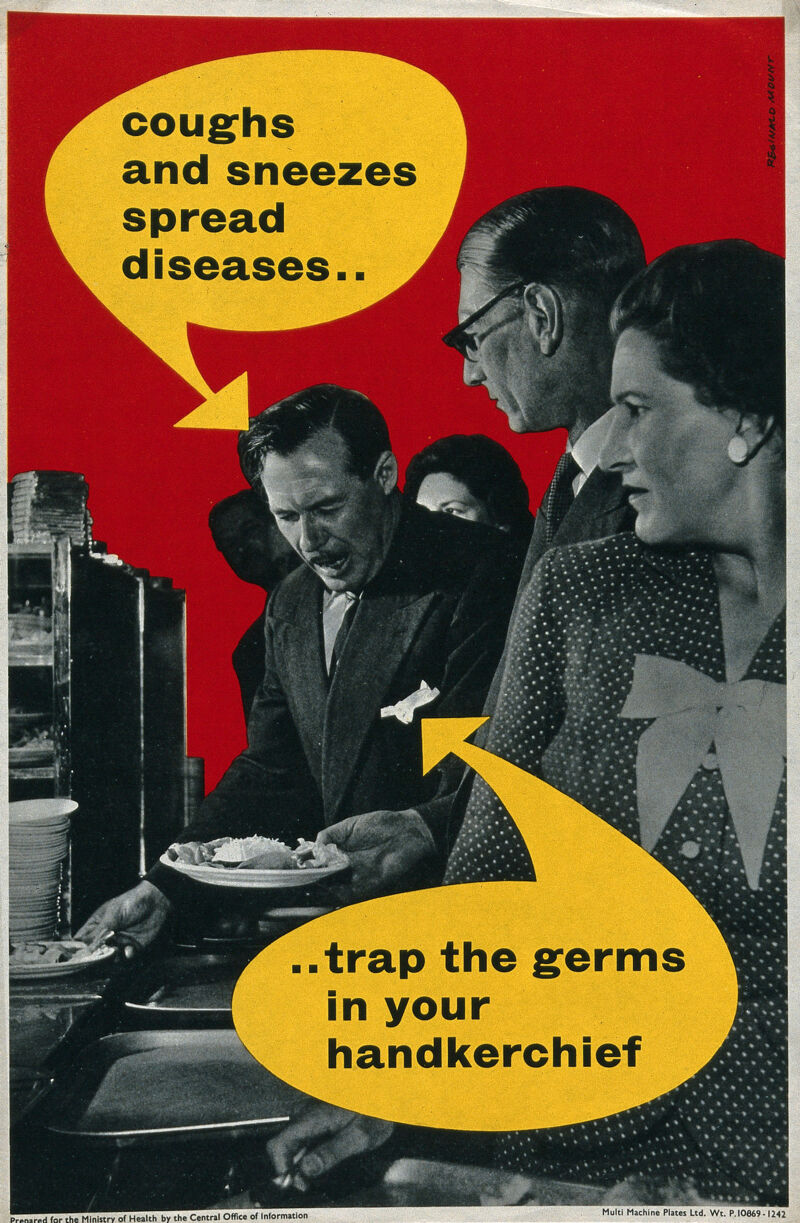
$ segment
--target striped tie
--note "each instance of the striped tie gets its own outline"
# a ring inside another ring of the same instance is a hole
[[[581,469],[570,452],[565,452],[558,462],[554,475],[545,495],[542,506],[545,522],[545,537],[547,546],[552,545],[556,533],[574,498],[573,481]]]

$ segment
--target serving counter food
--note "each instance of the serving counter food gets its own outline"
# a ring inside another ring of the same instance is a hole
[[[170,948],[135,961],[118,960],[58,978],[12,980],[10,998],[12,1085],[12,1210],[16,1213],[166,1210],[243,1206],[338,1205],[344,1206],[459,1205],[520,1201],[587,1203],[601,1201],[602,1189],[528,1179],[485,1168],[488,1143],[476,1135],[450,1139],[427,1130],[416,1148],[441,1159],[415,1158],[415,1134],[337,1170],[305,1196],[273,1184],[264,1151],[265,1140],[290,1118],[303,1097],[253,1060],[232,1029],[230,1001],[236,978],[261,944],[246,940],[206,940],[194,947]],[[261,928],[278,932],[304,917],[302,907],[294,917],[276,912]]]

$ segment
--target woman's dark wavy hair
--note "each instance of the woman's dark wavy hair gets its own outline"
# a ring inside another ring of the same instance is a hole
[[[466,486],[475,498],[484,503],[494,524],[512,531],[524,530],[529,523],[529,495],[519,467],[509,452],[499,443],[484,435],[452,435],[436,440],[413,457],[408,464],[403,493],[414,501],[425,478],[429,475],[442,472],[452,475]]]
[[[290,454],[321,430],[330,427],[340,434],[348,448],[351,471],[364,481],[372,475],[380,455],[391,448],[387,425],[378,408],[364,394],[332,384],[316,384],[293,394],[271,406],[250,420],[248,431],[239,434],[238,451],[241,469],[248,483],[260,494],[260,477],[266,455],[273,452],[283,456]]]
[[[630,281],[617,298],[611,313],[611,329],[615,340],[629,327],[649,334],[659,344],[662,367],[671,377],[690,384],[701,404],[753,414],[763,421],[773,418],[782,432],[785,426],[785,271],[783,258],[743,240],[723,240],[674,248],[656,259]]]

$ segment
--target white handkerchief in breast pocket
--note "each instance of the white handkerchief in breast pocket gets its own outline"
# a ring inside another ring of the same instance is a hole
[[[418,689],[394,705],[383,707],[381,711],[381,718],[395,717],[401,723],[407,725],[412,723],[416,709],[432,703],[440,694],[439,688],[432,688],[423,680]]]

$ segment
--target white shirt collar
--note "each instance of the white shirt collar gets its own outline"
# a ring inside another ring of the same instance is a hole
[[[611,419],[612,413],[610,409],[585,429],[571,449],[572,455],[585,477],[589,476],[597,466],[600,454],[604,445],[611,427]]]
[[[598,465],[599,458],[609,433],[612,423],[611,419],[612,413],[610,409],[587,427],[571,448],[572,457],[581,469],[573,482],[573,490],[576,496],[588,478]]]

